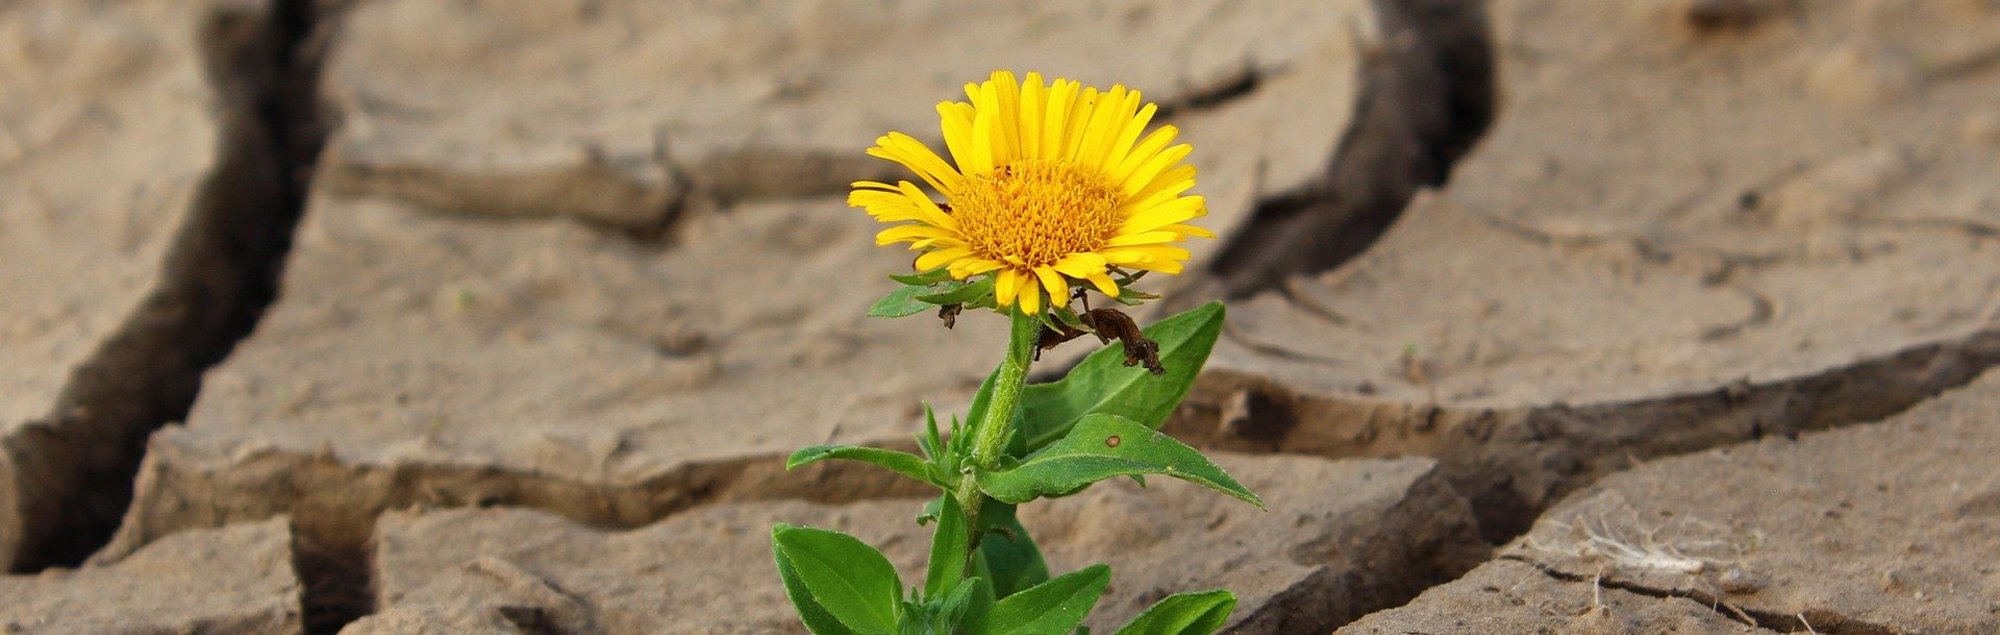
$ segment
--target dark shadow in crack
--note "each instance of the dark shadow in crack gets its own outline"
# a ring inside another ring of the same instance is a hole
[[[203,66],[222,106],[219,158],[213,177],[199,186],[191,219],[169,248],[161,283],[88,362],[74,372],[57,401],[55,425],[36,426],[8,449],[20,473],[20,508],[37,523],[23,538],[12,569],[30,573],[54,566],[76,566],[109,540],[130,502],[133,480],[151,432],[184,418],[192,405],[204,370],[226,357],[237,341],[248,334],[276,295],[278,275],[303,205],[306,180],[323,135],[312,117],[310,67],[299,62],[293,50],[311,23],[286,2],[275,12],[219,10],[202,22]]]
[[[1444,183],[1453,164],[1482,136],[1496,113],[1493,55],[1483,4],[1456,0],[1378,0],[1377,4],[1387,37],[1382,51],[1363,62],[1362,94],[1352,123],[1323,179],[1303,189],[1261,201],[1244,229],[1231,236],[1209,269],[1218,286],[1176,301],[1176,306],[1216,296],[1236,299],[1279,286],[1288,277],[1334,269],[1366,250],[1386,232],[1419,189]]]

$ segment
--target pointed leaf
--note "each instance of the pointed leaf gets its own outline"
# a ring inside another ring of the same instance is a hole
[[[793,602],[801,620],[811,633],[818,635],[852,635],[854,631],[848,628],[830,613],[813,596],[799,577],[796,570],[775,544],[775,527],[774,529],[774,558],[788,596]]]
[[[787,459],[787,470],[822,460],[835,459],[863,462],[885,468],[923,482],[946,487],[941,476],[922,457],[906,452],[861,446],[831,445],[822,445],[803,448],[795,452]]]
[[[1097,564],[1053,579],[1000,600],[991,609],[984,619],[968,625],[967,632],[976,635],[1067,635],[1079,624],[1094,606],[1110,581],[1111,571],[1107,565]]]
[[[1175,594],[1160,601],[1137,616],[1128,624],[1116,631],[1113,635],[1209,635],[1222,627],[1238,601],[1233,594],[1225,590],[1212,591]]]
[[[909,316],[930,309],[933,305],[919,300],[918,296],[931,293],[929,286],[912,286],[907,285],[898,287],[874,303],[867,312],[868,317],[886,317],[893,318]]]
[[[990,610],[990,600],[979,599],[991,594],[982,578],[972,577],[958,581],[953,587],[949,595],[939,603],[937,613],[941,618],[943,628],[935,631],[941,633],[953,633],[960,632],[958,626],[966,620],[968,615],[977,612],[982,615]]]
[[[1116,414],[1156,430],[1186,396],[1221,331],[1225,313],[1222,303],[1213,302],[1165,319],[1141,331],[1160,346],[1160,359],[1167,372],[1157,377],[1140,369],[1126,366],[1122,348],[1114,344],[1094,352],[1059,381],[1025,386],[1021,402],[1023,432],[1030,452],[1062,438],[1077,420],[1090,413]]]
[[[860,634],[893,633],[897,630],[902,584],[892,564],[875,549],[848,535],[833,531],[780,524],[773,529],[773,541],[779,557],[789,563],[813,599],[841,623]]]
[[[938,523],[935,529],[925,585],[925,599],[941,598],[947,589],[953,588],[963,578],[970,548],[967,521],[963,510],[949,492],[939,497]]]
[[[1041,496],[1066,495],[1099,480],[1135,474],[1160,474],[1175,477],[1223,492],[1264,509],[1261,500],[1196,450],[1164,434],[1120,416],[1100,413],[1084,416],[1064,438],[1028,456],[1011,469],[975,472],[977,483],[989,496],[1007,503],[1020,504]]]

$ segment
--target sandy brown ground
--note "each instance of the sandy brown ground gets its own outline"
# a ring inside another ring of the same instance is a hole
[[[1230,331],[1197,398],[1209,414],[1189,417],[1176,432],[1232,447],[1349,455],[1438,455],[1501,540],[1571,488],[1642,458],[1885,416],[1974,376],[2000,358],[2000,262],[1991,225],[2000,213],[2000,119],[1991,96],[2000,92],[2000,13],[1984,2],[1619,2],[1507,0],[1490,4],[1501,106],[1493,127],[1441,190],[1419,197],[1378,242],[1341,269],[1287,279],[1281,287],[1233,305]],[[1729,21],[1713,25],[1690,7],[1724,11]]]
[[[0,352],[0,571],[81,560],[110,534],[130,496],[130,472],[150,431],[186,412],[202,370],[219,359],[252,322],[256,307],[270,295],[272,261],[281,254],[290,221],[281,197],[286,185],[267,135],[250,121],[254,86],[270,74],[260,63],[271,51],[268,7],[246,0],[157,1],[135,2],[10,2],[0,7]]]
[[[2000,361],[2000,250],[2000,7],[1987,0],[1561,0],[1152,3],[1106,0],[1021,9],[987,2],[733,1],[686,7],[631,0],[91,2],[0,5],[0,301],[0,565],[51,573],[0,578],[0,608],[77,601],[124,568],[190,598],[172,609],[230,606],[314,633],[744,631],[793,628],[775,598],[761,526],[781,517],[877,531],[908,569],[923,538],[904,522],[917,489],[860,468],[780,469],[784,452],[821,441],[903,443],[925,399],[956,413],[999,352],[997,319],[861,318],[908,256],[872,246],[870,221],[839,200],[849,180],[894,174],[858,151],[891,128],[934,138],[931,104],[999,66],[1140,86],[1194,145],[1216,232],[1145,319],[1213,298],[1232,300],[1226,337],[1170,432],[1213,450],[1310,456],[1233,458],[1280,511],[1257,516],[1171,485],[1098,487],[1031,517],[1059,569],[1111,555],[1119,573],[1100,626],[1166,591],[1224,585],[1243,593],[1242,632],[1326,632],[1382,607],[1350,632],[1991,632],[1995,627],[1990,380],[1942,397]],[[174,611],[34,609],[24,632],[206,628]],[[738,576],[752,603],[727,625],[687,617],[719,596],[651,596],[699,576]],[[216,592],[208,571],[253,555],[258,582]],[[1052,352],[1039,372],[1051,376],[1090,347]],[[1216,515],[1213,526],[1181,526],[1172,511]],[[1474,536],[1509,545],[1484,566]]]
[[[262,522],[239,524],[225,528],[192,531],[168,537],[117,562],[76,570],[49,570],[37,576],[0,576],[0,632],[47,634],[158,633],[195,633],[219,635],[283,635],[301,633],[300,584],[293,571],[289,520],[281,517]]]
[[[1423,460],[1337,462],[1314,458],[1224,456],[1220,462],[1252,488],[1282,502],[1267,513],[1185,483],[1157,479],[1145,490],[1123,482],[1094,487],[1081,495],[1023,509],[1023,519],[1057,572],[1104,560],[1114,567],[1113,583],[1087,624],[1108,633],[1159,598],[1178,592],[1227,587],[1239,594],[1241,607],[1226,629],[1238,633],[1285,633],[1327,630],[1400,593],[1407,593],[1486,557],[1465,507],[1436,477],[1433,463]],[[909,585],[921,580],[931,531],[912,522],[920,500],[888,500],[824,506],[793,501],[706,506],[627,533],[595,530],[549,514],[512,510],[457,510],[393,513],[377,524],[374,561],[380,614],[349,626],[348,633],[425,633],[452,625],[521,625],[533,614],[562,632],[618,634],[801,632],[770,561],[768,530],[776,522],[839,529],[884,549]],[[1102,522],[1108,512],[1121,522]]]
[[[1981,379],[1878,424],[1753,443],[1655,462],[1611,476],[1570,497],[1488,563],[1459,581],[1429,591],[1409,606],[1376,614],[1342,629],[1341,633],[1480,633],[1508,623],[1527,628],[1578,628],[1587,621],[1621,626],[1606,632],[1662,632],[1685,621],[1691,606],[1710,616],[1702,633],[1754,627],[1778,632],[1859,633],[1990,633],[2000,629],[2000,473],[1993,468],[2000,445],[2000,372],[1990,372]],[[1617,602],[1599,602],[1609,592]]]

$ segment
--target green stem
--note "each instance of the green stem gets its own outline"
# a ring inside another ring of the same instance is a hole
[[[1041,327],[1040,319],[1017,311],[1011,312],[1012,326],[1008,351],[996,373],[982,420],[974,422],[975,443],[973,449],[972,464],[982,469],[997,470],[1012,432],[1012,425],[1034,351],[1038,345]],[[974,473],[968,469],[961,477],[955,496],[967,519],[969,549],[965,575],[972,575],[981,540],[980,512],[987,497],[979,490]]]
[[[987,471],[1000,468],[999,462],[1012,432],[1012,423],[1019,406],[1019,400],[1035,348],[1038,344],[1042,326],[1040,319],[1018,311],[1012,312],[1012,331],[1007,355],[996,373],[983,421],[977,422],[973,457],[975,465]]]

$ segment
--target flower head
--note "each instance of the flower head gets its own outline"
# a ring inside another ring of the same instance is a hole
[[[1203,197],[1183,195],[1195,185],[1195,168],[1181,162],[1192,149],[1187,144],[1172,145],[1178,129],[1167,124],[1140,138],[1158,105],[1142,102],[1140,93],[1118,85],[1105,92],[1061,77],[1046,85],[1037,72],[1018,82],[1011,72],[997,71],[985,82],[965,86],[970,102],[945,101],[938,105],[949,163],[918,139],[896,131],[879,138],[867,154],[903,164],[946,201],[941,205],[914,183],[856,182],[848,201],[883,223],[904,223],[879,232],[877,244],[910,242],[920,272],[943,268],[955,279],[992,274],[995,303],[1003,309],[1017,304],[1025,314],[1040,313],[1046,291],[1050,306],[1067,305],[1070,286],[1088,283],[1110,297],[1120,294],[1120,283],[1110,273],[1148,271],[1178,274],[1190,252],[1174,244],[1193,236],[1212,238],[1214,234],[1185,222],[1206,214]]]

